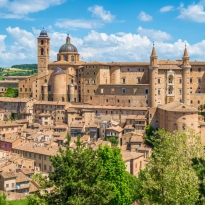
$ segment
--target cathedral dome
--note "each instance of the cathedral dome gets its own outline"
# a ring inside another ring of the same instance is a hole
[[[47,33],[44,29],[40,32],[40,36],[38,37],[48,37]]]
[[[74,45],[70,43],[70,39],[69,34],[66,39],[66,43],[60,47],[59,52],[60,53],[78,53],[78,51],[76,47]]]
[[[78,52],[76,47],[73,45],[69,43],[65,43],[67,44],[62,45],[59,50],[59,53],[66,52],[66,53],[71,52],[73,53],[74,52],[78,53],[76,52]]]

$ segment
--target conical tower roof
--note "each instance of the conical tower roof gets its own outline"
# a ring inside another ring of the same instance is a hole
[[[156,56],[156,50],[154,46],[153,45],[151,56]]]
[[[183,57],[189,57],[187,48],[185,46],[184,55]]]
[[[153,46],[151,56],[157,56],[156,51],[154,44],[154,43],[153,41]]]

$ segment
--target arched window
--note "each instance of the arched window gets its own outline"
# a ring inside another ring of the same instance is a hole
[[[173,86],[169,86],[168,90],[168,94],[173,94]]]
[[[47,80],[47,79],[45,79],[44,81],[46,84]]]
[[[64,102],[65,101],[63,96],[62,98],[62,102]]]
[[[45,41],[41,40],[41,45],[45,44],[44,43],[44,42]]]
[[[66,55],[63,56],[65,61],[69,60],[68,59]]]
[[[169,75],[168,79],[169,81],[169,83],[173,83],[173,75]]]
[[[71,56],[71,61],[74,62],[74,56]]]
[[[44,55],[44,50],[45,49],[41,48],[41,55]]]

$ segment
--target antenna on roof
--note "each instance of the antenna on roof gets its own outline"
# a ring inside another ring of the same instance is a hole
[[[153,48],[155,45],[153,40],[153,42]]]
[[[43,31],[44,29],[44,24],[43,26]]]

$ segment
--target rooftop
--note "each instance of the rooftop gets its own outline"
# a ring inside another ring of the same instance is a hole
[[[121,151],[122,157],[124,161],[127,161],[132,159],[136,159],[140,157],[143,157],[145,155],[143,153],[139,153],[131,151]]]
[[[26,143],[21,143],[13,147],[14,150],[18,150],[25,151],[33,153],[41,154],[49,156],[52,155],[56,155],[58,152],[58,148],[54,147],[56,148],[51,147],[47,148],[48,147],[41,146],[41,144],[37,145],[39,144],[32,142],[28,142]]]
[[[158,105],[158,108],[163,110],[175,112],[193,112],[198,113],[198,110],[195,108],[189,105],[187,105],[177,101],[174,102],[173,102],[163,105]]]

